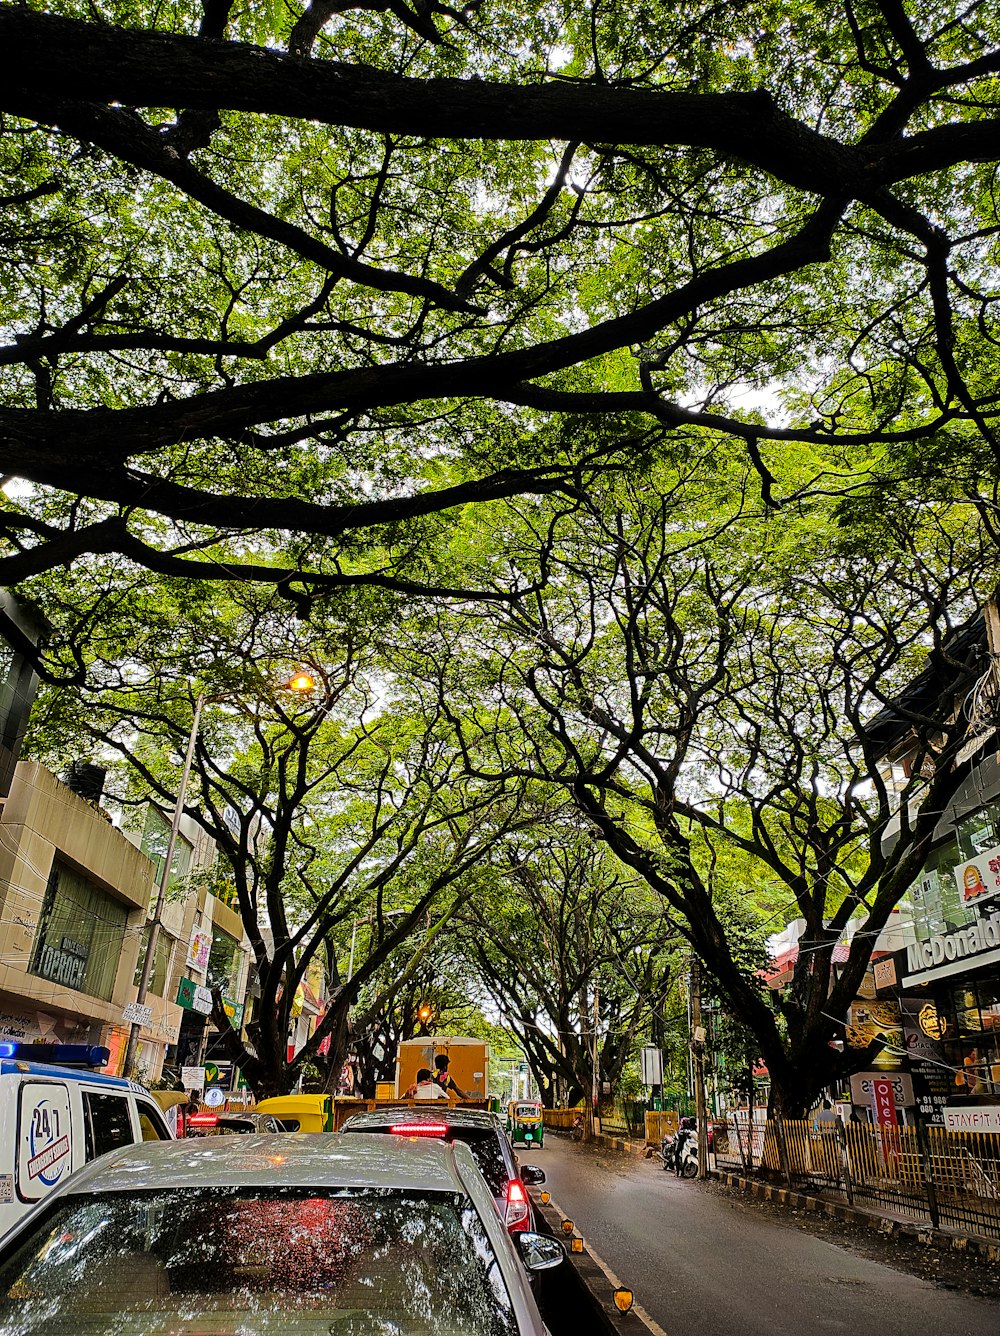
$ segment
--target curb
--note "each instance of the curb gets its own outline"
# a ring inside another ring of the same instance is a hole
[[[634,1141],[603,1134],[597,1134],[588,1141],[580,1144],[601,1149],[613,1150],[632,1155],[638,1158],[647,1158],[647,1153],[655,1155],[655,1148],[644,1141]],[[563,1136],[567,1135],[562,1130],[546,1129],[550,1133],[556,1130],[556,1135]]]
[[[644,1331],[654,1336],[667,1336],[666,1332],[635,1302],[631,1311],[625,1314],[618,1311],[613,1299],[613,1291],[622,1284],[605,1262],[584,1243],[584,1252],[578,1253],[566,1252],[566,1265],[571,1266],[590,1300],[604,1336],[639,1336]],[[550,1196],[550,1203],[544,1206],[539,1199],[539,1190],[531,1189],[531,1195],[534,1207],[554,1236],[561,1239],[566,1238],[562,1226],[567,1217]],[[587,1336],[597,1336],[596,1330]],[[580,1231],[574,1231],[574,1236],[578,1236]]]
[[[994,1264],[1000,1263],[1000,1244],[974,1235],[968,1235],[935,1228],[928,1224],[903,1221],[842,1203],[834,1202],[789,1188],[748,1178],[736,1172],[713,1170],[710,1175],[726,1186],[737,1188],[763,1200],[773,1201],[789,1208],[821,1214],[836,1220],[875,1230],[885,1235],[915,1241],[933,1247],[978,1253],[984,1260]]]

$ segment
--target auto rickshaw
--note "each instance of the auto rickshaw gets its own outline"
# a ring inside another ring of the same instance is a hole
[[[506,1125],[506,1129],[514,1146],[519,1143],[534,1146],[542,1147],[544,1138],[544,1126],[541,1106],[539,1102],[518,1100],[509,1102]]]
[[[175,1136],[179,1138],[184,1136],[186,1131],[184,1111],[189,1103],[190,1097],[188,1091],[162,1090],[150,1091],[150,1093],[163,1112],[168,1125]]]
[[[287,1131],[314,1132],[330,1132],[335,1130],[334,1123],[333,1100],[329,1094],[294,1094],[268,1098],[257,1102],[254,1111],[258,1114],[269,1114],[279,1120]]]

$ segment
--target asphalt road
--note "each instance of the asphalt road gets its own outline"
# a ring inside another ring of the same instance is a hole
[[[851,1336],[999,1336],[1000,1302],[942,1288],[874,1261],[787,1222],[717,1194],[707,1185],[681,1180],[663,1171],[658,1161],[590,1150],[549,1135],[543,1149],[520,1154],[522,1159],[543,1166],[555,1204],[571,1217],[584,1240],[635,1293],[637,1301],[669,1336],[810,1336],[814,1333],[847,1333]]]

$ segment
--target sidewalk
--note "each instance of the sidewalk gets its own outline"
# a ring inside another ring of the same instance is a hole
[[[739,1188],[761,1199],[775,1202],[793,1209],[815,1212],[838,1220],[872,1228],[883,1234],[908,1238],[934,1247],[975,1252],[991,1263],[1000,1263],[1000,1243],[979,1236],[945,1228],[937,1228],[901,1213],[849,1205],[831,1196],[801,1191],[751,1178],[737,1172],[726,1170],[710,1170],[710,1175],[727,1186]]]

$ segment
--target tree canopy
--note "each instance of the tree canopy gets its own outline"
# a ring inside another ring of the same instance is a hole
[[[790,450],[808,464],[792,492],[911,472],[955,477],[990,514],[994,473],[999,24],[994,7],[962,0],[852,0],[845,4],[749,0],[519,6],[487,0],[456,8],[436,0],[280,0],[244,7],[228,0],[0,5],[0,255],[5,316],[0,472],[35,485],[5,501],[0,577],[11,583],[93,553],[172,575],[269,581],[307,610],[314,596],[360,578],[413,589],[464,589],[460,568],[428,542],[450,510],[464,503],[585,486],[595,470],[626,464],[664,440],[731,437],[770,505],[788,499],[774,476]],[[483,586],[503,596],[512,576],[499,559]]]

